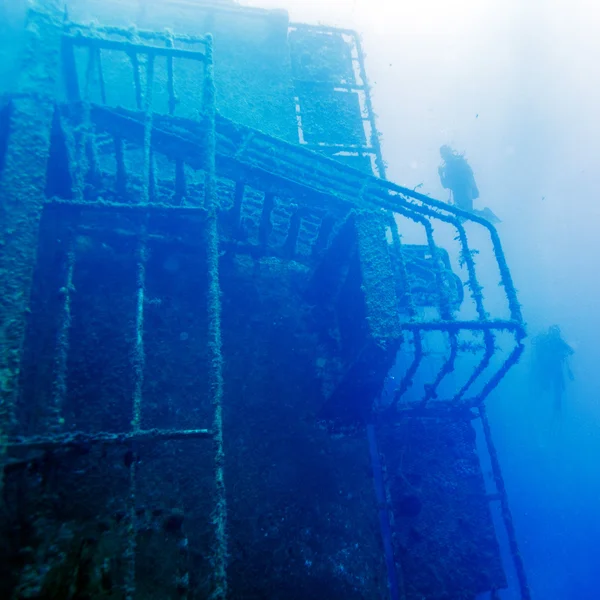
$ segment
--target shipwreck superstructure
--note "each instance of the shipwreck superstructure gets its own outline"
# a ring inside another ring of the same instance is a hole
[[[497,534],[502,523],[521,598],[530,594],[483,402],[520,355],[525,334],[519,304],[496,230],[487,222],[386,180],[359,37],[352,31],[290,23],[286,12],[243,8],[231,2],[97,2],[40,0],[27,13],[20,46],[2,49],[18,56],[19,68],[0,105],[0,458],[2,470],[2,595],[8,598],[392,598],[469,599],[507,586]],[[469,228],[487,233],[509,313],[501,319],[485,304]],[[486,483],[476,451],[476,427],[488,449],[492,479]],[[456,253],[437,241],[440,228],[451,232]],[[431,336],[446,350],[441,360],[431,362]],[[496,350],[500,335],[513,341],[507,353]],[[407,227],[418,233],[405,242]]]

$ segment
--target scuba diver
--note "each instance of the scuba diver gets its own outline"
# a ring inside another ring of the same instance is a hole
[[[474,177],[472,169],[464,157],[464,154],[459,154],[447,145],[443,145],[440,149],[440,155],[444,162],[439,166],[438,171],[442,185],[446,189],[451,190],[454,205],[461,209],[469,212],[473,212],[473,201],[479,197],[479,192]]]
[[[534,376],[544,391],[551,391],[554,398],[554,408],[557,413],[561,413],[563,396],[565,391],[565,374],[573,381],[573,374],[568,363],[568,358],[575,353],[573,349],[562,337],[559,325],[553,325],[545,332],[533,339],[533,358]]]
[[[438,172],[443,188],[451,190],[453,204],[458,208],[465,211],[478,214],[483,217],[494,223],[500,222],[497,216],[487,207],[481,211],[473,209],[473,201],[479,197],[479,191],[475,181],[473,171],[464,156],[464,153],[460,154],[447,145],[443,145],[440,149],[440,155],[443,162],[438,168]]]

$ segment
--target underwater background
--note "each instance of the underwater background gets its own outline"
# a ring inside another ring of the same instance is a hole
[[[525,354],[486,401],[502,466],[519,541],[534,600],[597,599],[600,582],[600,380],[597,341],[600,324],[598,269],[600,208],[595,197],[600,186],[600,123],[596,114],[600,101],[598,74],[600,11],[583,0],[568,3],[531,1],[386,2],[382,0],[259,0],[239,4],[288,10],[293,21],[353,28],[361,34],[388,180],[443,200],[448,196],[437,179],[438,149],[445,142],[466,153],[478,182],[481,204],[490,207],[503,221],[497,226],[518,292],[528,330]],[[575,352],[571,363],[575,380],[568,383],[563,414],[555,415],[550,398],[540,393],[531,374],[530,339],[556,322]],[[195,269],[188,256],[175,257],[166,250],[151,257],[163,270],[163,280],[150,281],[158,297],[177,286],[190,305],[176,308],[188,316],[169,343],[193,345],[197,326],[191,316],[203,291],[202,282],[191,277],[182,284],[176,274]],[[135,272],[103,272],[107,254],[112,267],[136,249],[116,241],[104,254],[94,257],[79,276],[106,301],[126,289],[133,303]],[[207,383],[189,376],[198,365],[182,360],[176,373],[163,373],[157,341],[157,363],[149,365],[158,375],[155,385],[167,390],[176,379],[190,397]],[[197,411],[188,418],[178,413],[195,410],[191,405],[155,409],[153,427],[171,418],[190,426],[201,426],[209,417]],[[4,24],[20,22],[26,2],[0,0]],[[308,480],[306,504],[310,505],[310,489],[327,487],[327,474],[311,472],[308,457],[300,475]],[[159,306],[150,300],[147,325],[162,336]],[[239,316],[240,343],[252,345],[252,327]],[[1,62],[0,78],[10,78],[14,73],[10,59]],[[121,422],[103,424],[104,428],[124,429],[129,424],[124,416]],[[312,384],[298,376],[305,395],[311,398]],[[132,326],[123,313],[119,326],[128,331]],[[185,235],[176,222],[167,224],[174,233]],[[186,503],[194,503],[194,489],[189,485]],[[122,383],[127,391],[133,386],[124,373]],[[79,251],[92,253],[83,238]],[[284,446],[294,456],[293,439]],[[502,598],[516,598],[515,592],[501,593]],[[244,437],[243,425],[231,433]],[[109,358],[100,371],[112,369]],[[268,387],[269,381],[246,384]],[[237,474],[241,479],[264,474]],[[15,57],[21,40],[14,38]],[[279,352],[276,338],[270,352]],[[115,355],[128,352],[115,347]],[[244,417],[252,419],[252,407]]]

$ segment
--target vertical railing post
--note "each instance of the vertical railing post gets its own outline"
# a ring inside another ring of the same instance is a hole
[[[493,477],[499,497],[502,517],[506,532],[508,537],[509,547],[517,578],[521,600],[531,600],[531,591],[529,586],[523,559],[520,552],[514,523],[508,500],[508,497],[496,449],[492,439],[491,429],[485,407],[482,403],[477,409],[482,425],[486,444],[490,458]]]
[[[205,207],[207,211],[206,232],[208,287],[208,316],[209,381],[214,411],[213,428],[215,451],[215,505],[212,520],[215,530],[213,585],[211,600],[225,600],[227,595],[227,511],[224,472],[223,421],[223,366],[221,324],[221,309],[219,269],[218,199],[216,193],[215,166],[216,143],[215,124],[216,114],[212,46],[212,36],[208,35],[206,42],[206,55],[203,102],[208,163],[205,172]]]
[[[70,344],[71,312],[71,296],[74,289],[73,280],[76,259],[73,239],[69,241],[66,260],[66,274],[64,284],[60,291],[62,298],[61,314],[58,329],[55,364],[49,421],[47,429],[53,433],[61,433],[64,429],[64,406],[67,394],[67,381],[68,357]]]
[[[133,362],[134,372],[134,388],[131,425],[133,434],[140,432],[141,426],[145,361],[144,336],[144,317],[147,251],[147,219],[143,216],[140,241],[138,247],[138,258],[136,278],[137,297],[135,342]],[[151,147],[153,78],[154,56],[148,53],[146,63],[146,91],[142,100],[144,113],[143,166],[140,181],[141,186],[139,200],[140,205],[148,205],[150,198],[151,180],[153,176]],[[137,454],[134,447],[134,458],[129,466],[130,483],[128,532],[126,556],[127,564],[127,571],[125,589],[127,600],[133,600],[136,590],[137,513],[136,508],[137,478]],[[140,82],[140,62],[136,54],[134,61],[134,81]]]
[[[134,388],[131,427],[134,434],[139,432],[141,428],[142,402],[145,362],[144,339],[144,322],[146,246],[144,238],[140,241],[136,280],[137,294],[134,351],[133,357],[134,379]],[[129,467],[129,516],[127,524],[127,549],[125,555],[127,566],[125,590],[127,600],[133,600],[136,588],[136,574],[137,523],[136,510],[137,475],[137,456],[134,446],[133,453],[134,458]]]

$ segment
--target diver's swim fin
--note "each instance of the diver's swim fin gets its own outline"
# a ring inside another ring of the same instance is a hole
[[[493,224],[501,223],[502,221],[492,212],[493,211],[486,206],[483,210],[473,209],[473,213],[488,220]]]

